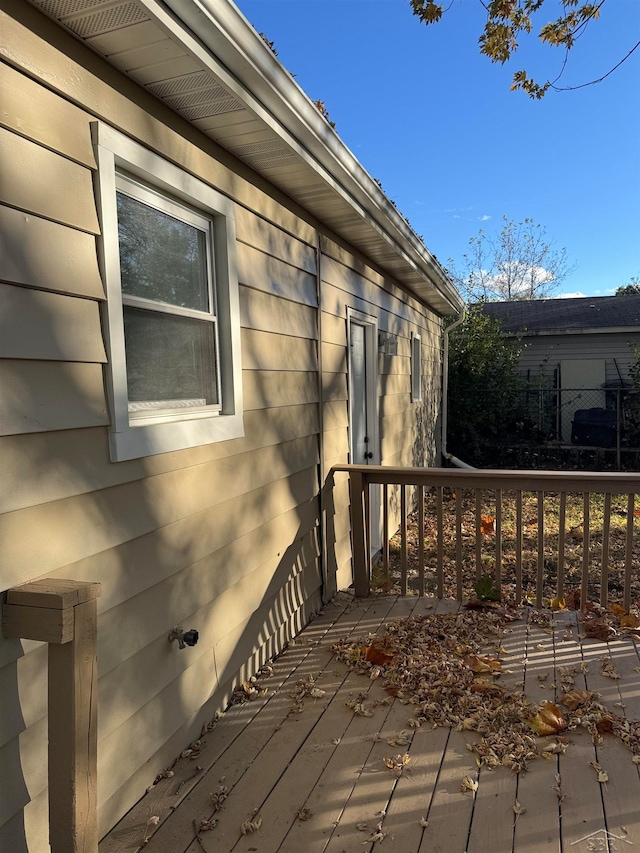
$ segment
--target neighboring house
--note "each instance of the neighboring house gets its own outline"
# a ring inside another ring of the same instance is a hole
[[[640,347],[640,295],[516,301],[487,303],[482,307],[485,313],[498,319],[504,334],[519,337],[523,345],[520,367],[523,375],[528,381],[532,393],[552,391],[568,392],[553,400],[559,413],[556,436],[567,443],[571,438],[575,411],[598,408],[615,409],[618,391],[632,388],[628,369],[638,360],[633,348]]]
[[[98,777],[100,830],[106,833],[226,702],[235,686],[285,645],[334,591],[352,582],[347,480],[323,489],[332,465],[349,461],[426,466],[437,462],[441,382],[442,317],[460,311],[462,303],[446,274],[257,34],[229,0],[72,0],[3,0],[0,23],[3,108],[0,117],[0,472],[0,591],[44,576],[102,583],[98,625],[99,683]],[[46,645],[0,638],[0,851],[40,853],[47,850],[47,752]],[[199,645],[181,651],[167,639],[175,625],[199,629]]]

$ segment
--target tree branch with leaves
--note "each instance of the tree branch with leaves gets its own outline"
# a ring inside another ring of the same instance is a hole
[[[565,70],[570,52],[588,25],[600,18],[600,11],[606,1],[591,2],[578,0],[559,0],[562,12],[555,20],[546,23],[538,29],[537,37],[544,44],[563,49],[564,53],[560,71],[554,79],[540,84],[524,70],[515,71],[512,80],[511,90],[521,89],[534,99],[540,99],[550,90],[567,91],[595,84],[605,79],[624,63],[640,45],[640,40],[626,53],[616,65],[598,78],[576,86],[559,86],[558,83]],[[531,35],[534,30],[532,16],[541,10],[547,0],[478,0],[488,13],[484,29],[478,40],[480,52],[494,62],[505,63],[518,51],[520,39]],[[446,8],[435,0],[410,0],[412,11],[426,25],[437,23],[453,3]]]

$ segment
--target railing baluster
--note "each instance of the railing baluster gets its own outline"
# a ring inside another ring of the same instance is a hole
[[[367,573],[370,577],[370,571],[372,551],[371,511],[370,510],[370,497],[371,487],[369,483],[367,482],[364,487],[364,501],[365,523],[365,555],[367,567]]]
[[[564,587],[565,573],[564,569],[565,565],[565,543],[566,521],[566,492],[560,492],[559,517],[558,546],[557,573],[557,596],[560,600],[564,600],[565,592]]]
[[[522,501],[522,490],[516,490],[516,537],[515,546],[516,550],[515,557],[516,583],[516,600],[519,604],[522,599],[522,546],[523,534]]]
[[[418,570],[419,596],[424,596],[425,590],[425,572],[424,549],[424,487],[421,485],[418,486]]]
[[[481,531],[482,519],[481,490],[477,489],[475,490],[476,532],[475,557],[476,561],[476,579],[479,580],[482,576],[482,533]]]
[[[388,483],[383,485],[383,567],[385,580],[389,579],[389,529],[388,531],[389,521],[388,494]]]
[[[367,553],[367,538],[365,528],[364,488],[364,475],[358,471],[351,471],[349,475],[350,500],[351,504],[352,548],[352,560],[355,595],[359,597],[367,597],[370,591],[369,568],[370,557]]]
[[[443,486],[438,486],[436,491],[437,509],[437,597],[441,600],[444,596],[443,563],[443,547],[444,541],[443,518]]]
[[[590,537],[590,492],[585,492],[583,496],[583,550],[582,569],[581,592],[581,605],[583,610],[588,600],[589,559]]]
[[[401,581],[400,586],[402,595],[407,595],[407,529],[406,506],[406,485],[400,485],[401,493]]]
[[[462,497],[460,488],[456,488],[456,588],[457,600],[462,601],[463,595],[463,576],[462,553]]]
[[[502,578],[502,489],[496,489],[496,506],[495,529],[495,547],[496,551],[495,556],[495,585],[499,592],[501,592]]]
[[[623,606],[628,610],[631,604],[631,576],[633,549],[634,516],[635,510],[635,494],[631,492],[628,496],[627,509],[626,551],[625,560],[624,590],[623,599]]]
[[[602,550],[600,590],[600,603],[602,607],[606,607],[608,603],[608,570],[609,554],[610,530],[611,493],[605,493],[604,498],[604,506],[603,527]]]
[[[541,607],[542,603],[544,583],[544,562],[545,558],[544,541],[544,491],[537,491],[537,544],[538,548],[537,567],[536,604],[536,606]]]

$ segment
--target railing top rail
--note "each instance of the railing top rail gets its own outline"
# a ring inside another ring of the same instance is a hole
[[[543,471],[488,469],[471,470],[452,468],[430,468],[342,464],[332,467],[331,472],[360,473],[365,483],[397,485],[426,485],[457,486],[461,488],[509,489],[515,490],[581,492],[594,492],[618,494],[628,494],[640,492],[640,473]]]

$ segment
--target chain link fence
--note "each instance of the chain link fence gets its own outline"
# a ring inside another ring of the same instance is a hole
[[[539,467],[582,468],[590,470],[638,470],[638,459],[640,452],[640,393],[626,388],[559,389],[527,386],[517,393],[517,408],[522,413],[524,441],[505,449],[505,456],[512,458],[505,467]]]

